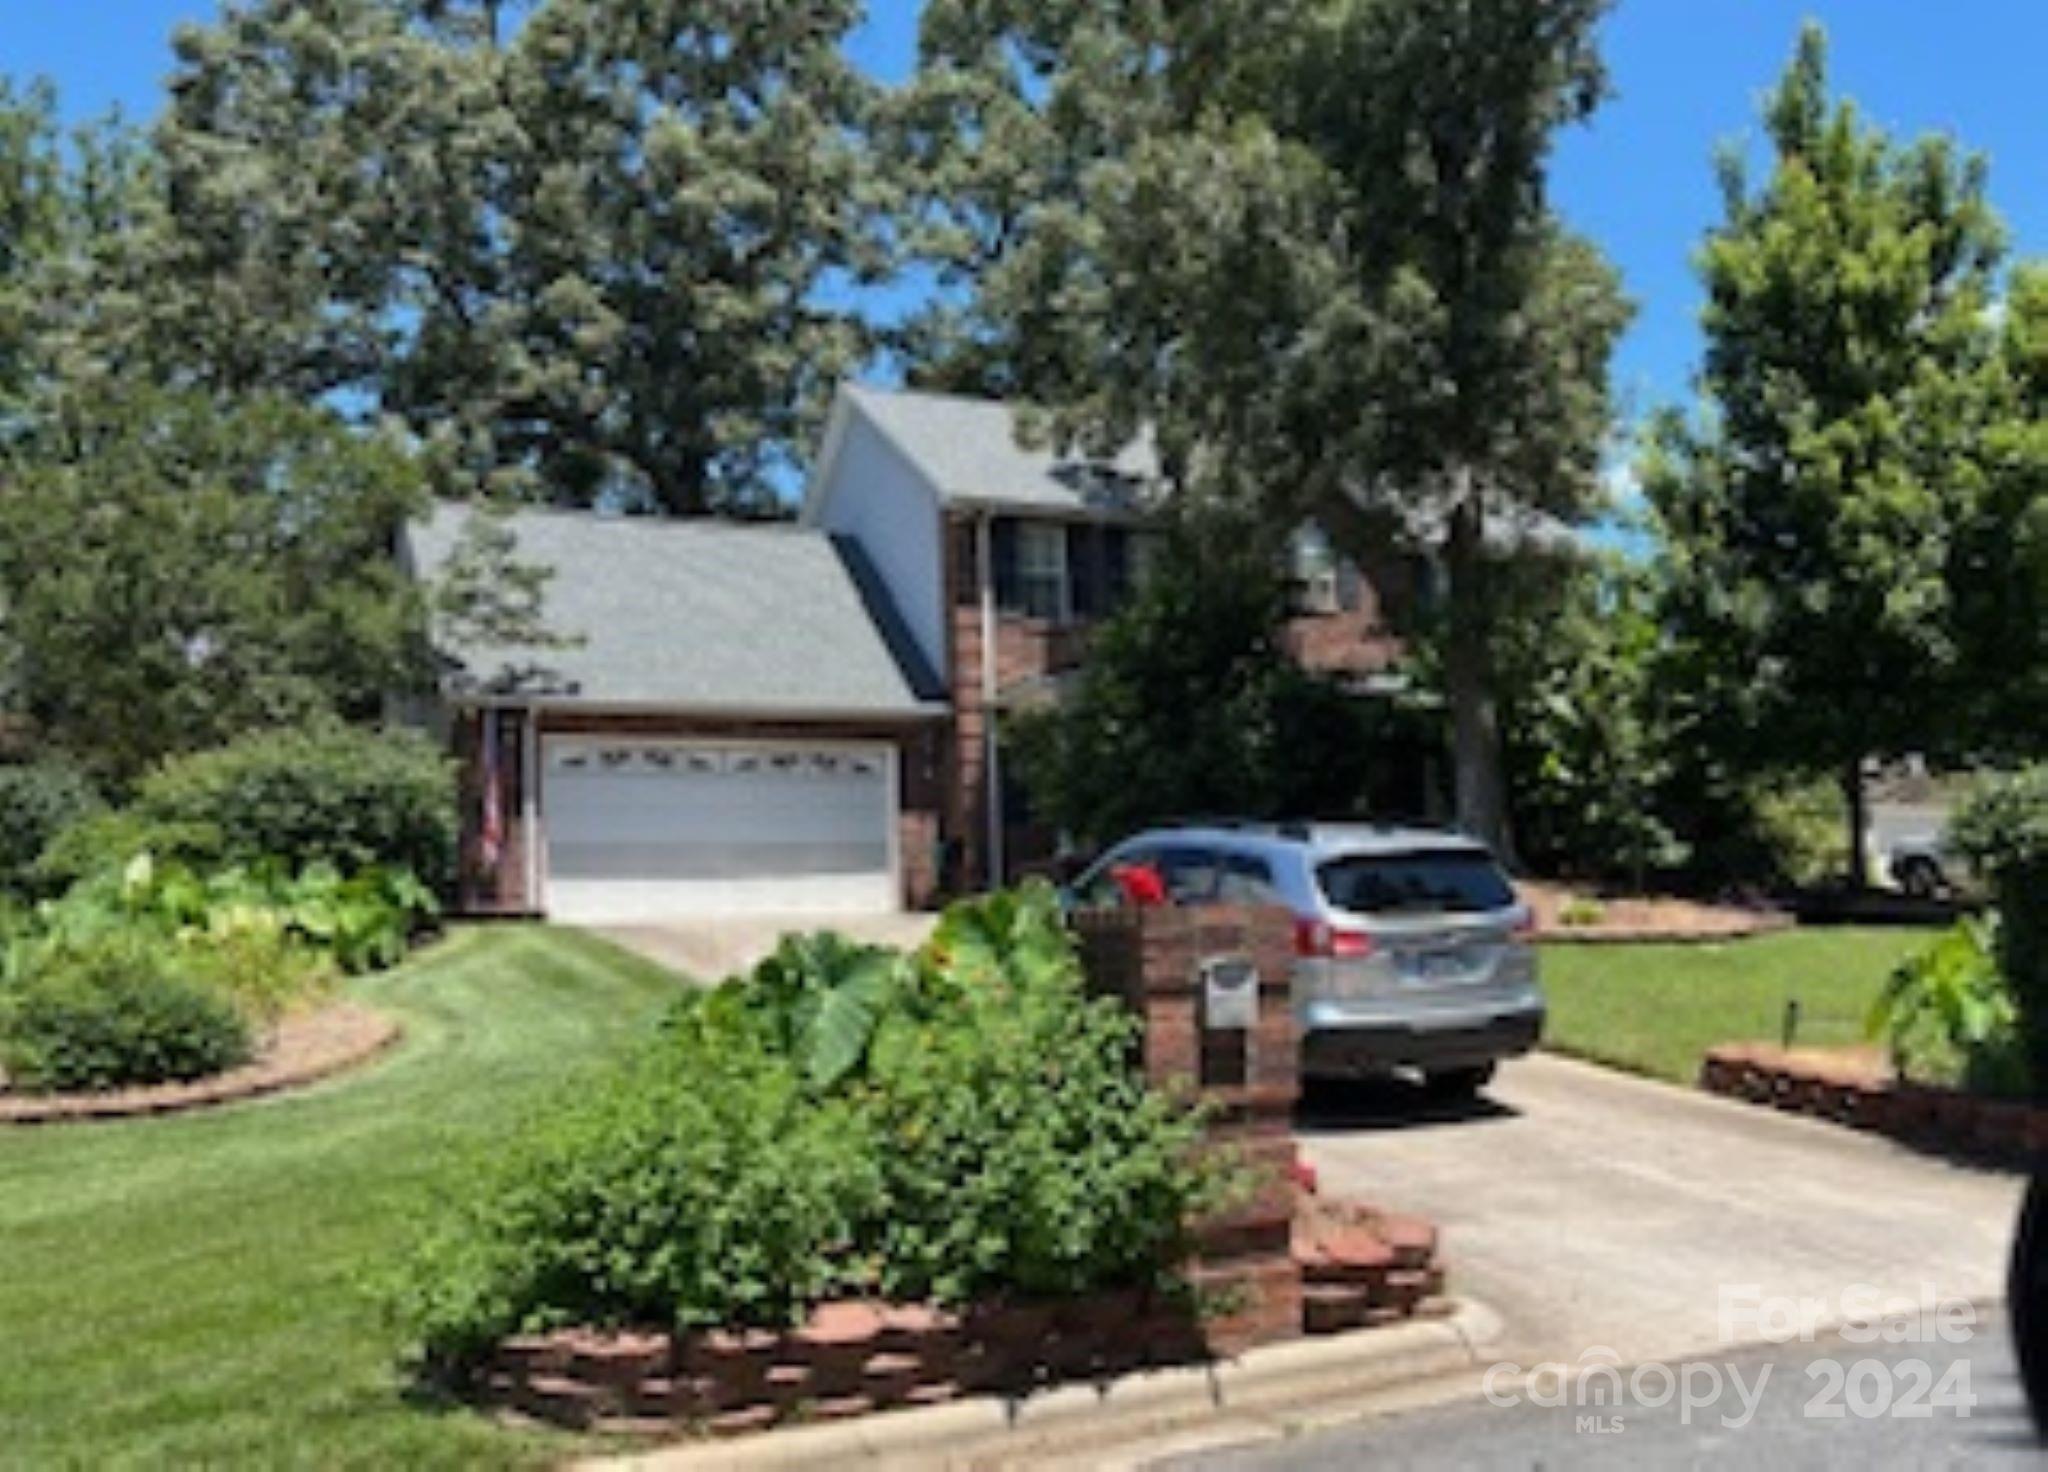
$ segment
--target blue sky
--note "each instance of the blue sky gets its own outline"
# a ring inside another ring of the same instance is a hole
[[[1994,193],[2023,252],[2048,254],[2048,127],[2042,127],[2042,58],[2048,55],[2048,4],[2029,0],[1621,0],[1606,31],[1606,49],[1619,94],[1589,127],[1566,138],[1558,156],[1554,191],[1565,213],[1616,259],[1642,312],[1617,364],[1617,382],[1631,412],[1684,394],[1699,349],[1689,253],[1718,211],[1710,162],[1716,142],[1754,132],[1757,100],[1786,64],[1801,18],[1818,17],[1833,35],[1836,80],[1877,120],[1899,131],[1945,130],[1992,157]],[[118,103],[135,116],[152,115],[169,62],[168,35],[174,24],[212,14],[208,0],[0,0],[0,66],[15,74],[47,74],[59,84],[68,111],[84,117]],[[880,76],[898,78],[908,67],[914,43],[916,0],[871,0],[872,18],[855,43],[859,61]]]

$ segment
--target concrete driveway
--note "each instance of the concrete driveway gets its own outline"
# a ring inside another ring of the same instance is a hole
[[[900,913],[871,915],[680,918],[675,921],[592,927],[598,934],[693,981],[713,983],[751,967],[774,950],[783,935],[830,929],[869,942],[905,947],[919,945],[929,934],[936,920],[932,915]]]
[[[1505,1318],[1502,1359],[1571,1362],[1598,1346],[1632,1364],[1763,1339],[1753,1307],[1758,1297],[1813,1300],[1836,1318],[1853,1288],[1913,1301],[1924,1293],[1980,1300],[2001,1296],[2004,1258],[2022,1184],[2013,1176],[1954,1166],[1855,1132],[1540,1054],[1505,1066],[1486,1099],[1461,1113],[1432,1115],[1401,1085],[1311,1094],[1300,1133],[1327,1189],[1430,1215],[1442,1225],[1453,1290],[1486,1301]],[[1722,1290],[1741,1296],[1729,1334],[1721,1325]]]

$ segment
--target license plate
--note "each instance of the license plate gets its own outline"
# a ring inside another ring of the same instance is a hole
[[[1462,980],[1469,972],[1467,958],[1459,951],[1452,948],[1404,952],[1399,963],[1403,980],[1420,983]]]

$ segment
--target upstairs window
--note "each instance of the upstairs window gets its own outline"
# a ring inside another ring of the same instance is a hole
[[[1026,522],[1019,525],[1018,544],[1018,586],[1021,609],[1030,617],[1059,622],[1065,622],[1069,611],[1067,542],[1066,529],[1062,525]]]

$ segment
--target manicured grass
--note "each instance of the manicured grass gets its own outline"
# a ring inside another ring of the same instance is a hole
[[[493,1139],[558,1080],[642,1031],[677,987],[673,977],[585,936],[533,927],[462,931],[406,968],[361,986],[359,997],[402,1018],[408,1036],[386,1061],[298,1096],[171,1119],[0,1132],[0,1465],[110,1468],[120,1466],[402,1467],[531,1465],[558,1459],[573,1442],[515,1433],[410,1395],[396,1364],[397,1345],[366,1282],[410,1239],[410,1217],[449,1185],[479,1143]]]
[[[1926,944],[1933,932],[1892,928],[1817,928],[1717,945],[1552,945],[1542,950],[1543,977],[1550,1005],[1546,1045],[1567,1053],[1681,1083],[1695,1081],[1704,1049],[1720,1042],[1779,1041],[1788,998],[1800,1001],[1799,1043],[1824,1046],[1863,1043],[1863,1022],[1885,979],[1900,960]]]

